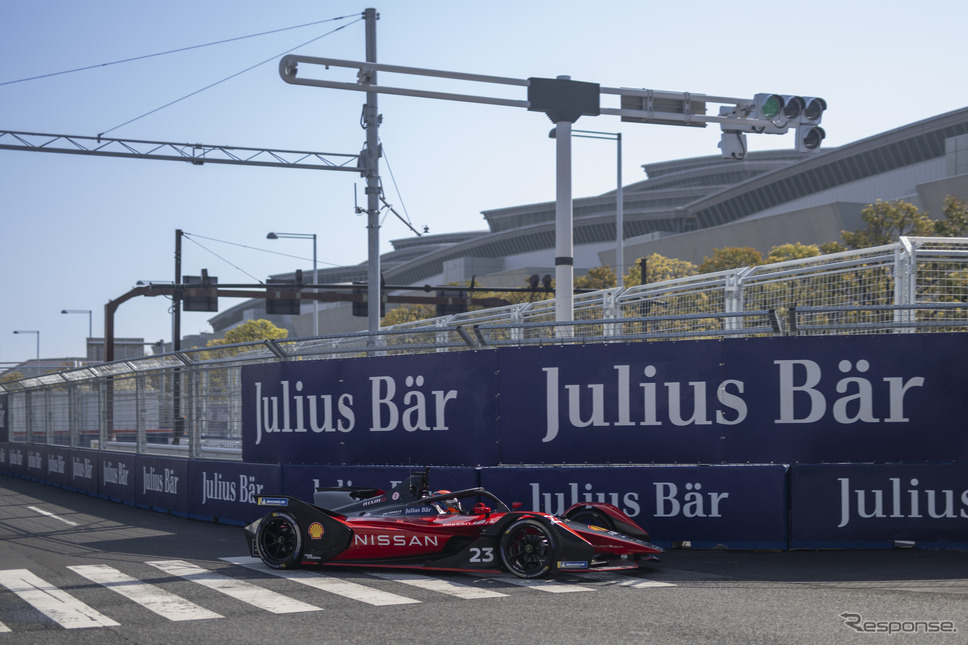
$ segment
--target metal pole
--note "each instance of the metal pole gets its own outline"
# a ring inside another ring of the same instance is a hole
[[[556,219],[555,234],[556,238],[555,271],[556,286],[555,301],[555,322],[570,321],[574,319],[573,289],[574,283],[573,232],[571,135],[572,123],[560,120],[556,125]],[[557,327],[556,332],[557,337],[571,336],[571,328]],[[567,80],[569,76],[560,76],[557,78]]]
[[[368,332],[377,333],[380,327],[381,295],[381,276],[379,238],[379,198],[380,184],[379,179],[378,92],[367,91],[364,112],[366,135],[365,171],[366,175],[368,250],[368,283],[367,288]],[[376,40],[376,21],[379,17],[375,8],[368,8],[364,10],[366,49],[366,62],[376,63],[377,59]],[[364,80],[364,85],[375,85],[377,81],[376,70],[370,70]]]
[[[318,285],[317,260],[317,235],[312,233],[313,247],[313,284]],[[314,336],[319,336],[319,300],[314,298],[313,323],[313,330]],[[318,293],[318,287],[314,287],[313,291],[314,294]]]
[[[175,230],[175,252],[174,283],[175,287],[172,298],[173,331],[172,346],[175,352],[180,351],[181,303],[181,258],[182,236],[183,232],[180,228]]]
[[[27,333],[36,335],[36,356],[35,360],[37,365],[37,374],[39,374],[40,346],[40,330],[14,330],[13,333],[16,334],[23,334]]]
[[[89,318],[89,331],[88,338],[93,337],[93,310],[77,310],[73,309],[69,310],[65,309],[60,312],[63,314],[87,314]]]
[[[623,247],[624,243],[624,205],[623,190],[622,167],[622,136],[620,132],[616,133],[617,149],[617,168],[616,217],[616,262],[617,286],[620,288],[624,286],[624,251]]]
[[[173,297],[173,333],[172,344],[174,353],[180,351],[181,305],[182,286],[181,263],[182,229],[176,229],[175,252],[175,275]],[[181,371],[177,366],[173,371],[172,377],[173,444],[178,446],[185,431],[181,397],[182,388]]]

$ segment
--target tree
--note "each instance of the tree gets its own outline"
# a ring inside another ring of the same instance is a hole
[[[950,195],[945,198],[944,206],[942,210],[943,218],[934,222],[935,228],[935,234],[941,237],[963,237],[968,236],[968,201]]]
[[[288,330],[280,328],[266,319],[257,319],[248,321],[228,331],[223,339],[216,339],[208,342],[206,346],[226,345],[263,340],[282,339],[288,337]]]
[[[18,371],[14,370],[0,377],[0,383],[20,380],[26,377],[25,375]]]
[[[390,326],[429,319],[436,317],[436,308],[434,305],[410,303],[394,307],[388,311],[381,322],[381,326]]]
[[[641,258],[630,268],[629,273],[624,276],[624,283],[628,286],[658,282],[695,275],[699,272],[696,265],[690,262],[673,258],[668,258],[657,253],[653,254],[645,258]],[[645,275],[643,279],[643,268]]]
[[[714,249],[712,257],[706,257],[699,267],[699,273],[710,273],[725,270],[759,265],[763,263],[762,253],[751,247],[726,247],[722,249]]]
[[[382,320],[380,325],[385,327],[424,320],[432,319],[438,316],[436,305],[428,304],[410,303],[394,307],[389,310]],[[554,298],[553,285],[551,291],[546,291],[543,287],[533,290],[516,292],[488,291],[477,291],[471,292],[472,298],[477,300],[496,299],[504,300],[506,304],[520,304]],[[451,283],[446,286],[451,289],[470,286],[468,280],[461,283]],[[472,305],[468,311],[473,311],[487,308],[482,306]]]
[[[821,254],[820,248],[816,244],[806,245],[797,242],[774,246],[770,251],[766,260],[767,263],[773,263],[806,258],[817,256]]]
[[[603,266],[591,268],[585,275],[574,278],[574,284],[575,288],[598,290],[614,288],[617,284],[617,279],[614,271],[611,267]]]
[[[901,200],[887,202],[879,200],[861,210],[861,217],[866,225],[852,232],[842,231],[842,237],[849,249],[859,249],[894,243],[900,236],[930,236],[934,234],[935,224],[927,214],[908,202]]]
[[[846,246],[840,242],[834,241],[828,241],[830,242],[825,242],[819,245],[820,252],[825,255],[828,254],[843,252],[847,250]]]

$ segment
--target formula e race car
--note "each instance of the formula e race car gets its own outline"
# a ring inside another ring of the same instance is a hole
[[[353,566],[492,572],[506,570],[521,578],[535,578],[559,571],[594,571],[636,568],[643,560],[655,560],[662,549],[649,542],[649,535],[621,510],[610,504],[589,502],[573,504],[560,517],[534,511],[522,511],[516,502],[511,509],[484,488],[430,492],[428,472],[410,477],[389,491],[362,487],[316,488],[313,505],[289,496],[260,496],[257,504],[274,509],[244,528],[250,551],[272,569],[289,569],[304,565]]]

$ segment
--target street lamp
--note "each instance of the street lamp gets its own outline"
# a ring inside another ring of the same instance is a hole
[[[623,248],[624,236],[624,206],[622,172],[622,133],[617,133],[572,129],[572,137],[613,140],[617,143],[617,178],[616,201],[616,274],[618,287],[623,287],[624,279],[624,252]],[[549,133],[549,138],[556,138],[557,129],[552,129]]]
[[[311,239],[313,246],[313,293],[316,294],[316,289],[315,285],[318,284],[317,263],[317,239],[316,234],[290,233],[279,233],[271,232],[267,234],[267,239],[273,240],[282,238],[305,239]],[[314,296],[313,305],[313,336],[319,336],[318,321],[319,316],[318,307],[318,300]]]
[[[39,371],[40,351],[40,345],[39,341],[40,337],[40,333],[39,330],[14,330],[13,333],[16,334],[36,334],[36,361],[38,365],[38,369]]]
[[[61,314],[87,314],[89,318],[89,331],[88,338],[93,338],[93,314],[92,310],[69,310],[65,309],[61,311]]]

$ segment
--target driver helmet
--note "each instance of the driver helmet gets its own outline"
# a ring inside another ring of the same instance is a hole
[[[455,498],[436,501],[433,505],[441,514],[457,514],[462,512],[461,506],[459,500]],[[433,496],[450,493],[451,491],[442,489],[434,492]]]

